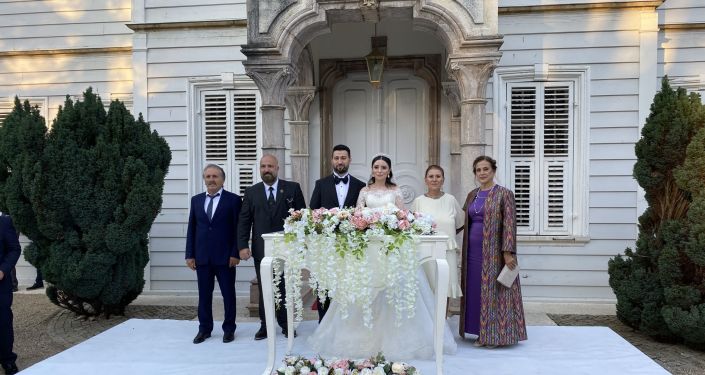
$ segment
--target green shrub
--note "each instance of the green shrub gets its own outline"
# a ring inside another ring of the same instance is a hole
[[[54,303],[82,315],[122,314],[125,307],[141,293],[144,283],[144,268],[148,261],[148,232],[161,207],[163,187],[171,156],[167,143],[143,121],[141,116],[136,121],[121,102],[113,100],[107,114],[99,97],[90,88],[83,94],[83,101],[74,102],[68,98],[56,117],[41,150],[32,164],[31,185],[21,188],[33,207],[30,213],[35,218],[38,231],[37,235],[28,237],[33,241],[25,250],[25,258],[41,270],[46,280],[53,285],[47,289],[47,294]],[[11,209],[13,216],[22,216]]]
[[[661,89],[654,98],[650,114],[642,131],[642,136],[635,148],[637,159],[634,169],[634,177],[644,189],[649,206],[639,219],[639,232],[635,250],[627,249],[624,256],[618,256],[609,261],[610,284],[617,297],[617,315],[624,323],[659,339],[684,342],[695,347],[705,347],[705,108],[696,94],[687,94],[683,88],[673,90],[665,77]]]

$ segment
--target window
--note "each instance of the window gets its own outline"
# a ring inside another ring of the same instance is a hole
[[[27,98],[19,97],[22,104],[25,100],[29,100],[30,105],[33,107],[38,107],[40,114],[44,117],[46,122],[47,112],[47,99],[45,98],[35,97]],[[0,123],[4,122],[5,119],[14,108],[14,96],[4,99],[0,99]]]
[[[222,167],[226,172],[226,188],[239,194],[243,194],[245,189],[256,182],[257,174],[258,134],[258,93],[253,90],[214,90],[212,91],[201,91],[200,95],[201,121],[200,133],[202,156],[203,163],[201,168],[208,164],[216,164]]]
[[[588,160],[587,151],[589,143],[586,129],[588,108],[584,98],[590,97],[587,93],[587,67],[583,71],[566,69],[534,76],[538,70],[523,70],[515,68],[497,72],[495,79],[499,84],[495,92],[497,96],[498,134],[495,140],[498,145],[498,157],[501,166],[507,166],[501,172],[507,185],[515,192],[518,234],[527,239],[551,239],[585,237],[588,231]]]

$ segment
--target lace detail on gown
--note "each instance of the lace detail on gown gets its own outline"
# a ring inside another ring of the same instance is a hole
[[[388,206],[395,206],[400,209],[404,209],[403,196],[400,189],[396,187],[389,189],[371,189],[367,186],[362,188],[359,194],[357,204],[358,208],[364,207],[377,208]]]
[[[432,359],[434,355],[433,344],[433,336],[435,297],[423,270],[419,267],[417,274],[419,285],[414,316],[410,318],[403,318],[399,325],[393,306],[389,305],[385,292],[375,293],[372,305],[372,327],[368,328],[364,326],[362,309],[352,306],[348,307],[348,317],[344,319],[337,303],[333,299],[329,309],[319,326],[309,340],[310,346],[321,355],[328,357],[349,358],[359,359],[371,357],[382,351],[388,360]],[[404,209],[402,196],[399,189],[377,190],[366,187],[361,190],[356,207],[378,208],[391,205]],[[457,348],[452,332],[446,322],[444,330],[444,353],[454,354]]]

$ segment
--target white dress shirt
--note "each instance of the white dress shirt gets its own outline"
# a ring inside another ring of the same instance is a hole
[[[270,186],[273,187],[272,193],[273,193],[275,201],[277,200],[278,184],[279,180],[277,178],[274,183],[271,185],[267,185],[267,184],[263,182],[265,193],[265,198],[268,199],[270,194],[269,190]]]
[[[216,192],[217,196],[215,198],[210,198],[210,197],[207,191],[206,194],[206,198],[204,204],[204,212],[208,213],[207,212],[207,208],[210,201],[210,199],[213,199],[213,205],[211,215],[213,215],[216,211],[219,201],[223,193],[224,188],[221,188],[218,192]],[[211,218],[208,219],[212,219],[212,216]]]
[[[351,176],[347,173],[341,176],[334,172],[334,176],[341,178],[348,176],[348,183],[339,182],[336,186],[337,197],[339,205],[339,209],[343,207],[345,203],[345,200],[349,190]]]

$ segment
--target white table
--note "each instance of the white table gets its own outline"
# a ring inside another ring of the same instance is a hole
[[[419,263],[434,262],[436,267],[435,293],[436,305],[434,320],[434,346],[437,375],[443,375],[443,339],[449,278],[449,268],[446,259],[447,237],[439,235],[431,236],[418,236],[419,241],[418,250]],[[276,348],[276,329],[273,286],[273,248],[275,239],[283,240],[283,233],[270,233],[262,236],[265,243],[265,256],[260,265],[261,279],[267,329],[268,353],[267,365],[262,375],[271,375],[275,368]],[[294,341],[294,317],[293,306],[287,304],[288,338],[287,353],[291,354]],[[289,293],[287,284],[287,293]]]

